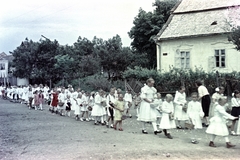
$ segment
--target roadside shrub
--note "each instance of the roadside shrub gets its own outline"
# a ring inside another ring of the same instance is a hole
[[[155,85],[158,91],[161,92],[170,92],[174,93],[181,85],[185,86],[187,95],[189,95],[193,92],[197,92],[197,88],[195,85],[195,81],[199,79],[203,81],[204,84],[208,89],[210,93],[211,94],[215,92],[215,88],[219,86],[222,86],[226,88],[225,93],[227,95],[231,95],[234,89],[240,89],[239,83],[240,79],[240,73],[238,72],[226,73],[220,73],[220,74],[213,72],[205,72],[202,68],[198,68],[186,70],[174,68],[172,67],[169,72],[162,72],[154,70],[149,70],[145,68],[137,67],[133,68],[135,69],[127,69],[124,73],[123,71],[123,76],[125,79],[129,79],[134,78],[138,81],[145,83],[146,80],[151,77],[155,80]]]

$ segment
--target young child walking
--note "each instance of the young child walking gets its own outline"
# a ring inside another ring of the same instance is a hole
[[[201,104],[198,100],[198,94],[195,92],[191,94],[191,98],[192,100],[188,103],[187,114],[191,123],[194,125],[194,129],[192,130],[191,131],[192,135],[191,137],[191,141],[193,144],[197,144],[198,143],[197,138],[196,136],[199,129],[202,129],[202,120],[200,120],[204,117],[204,113],[202,109]]]
[[[162,103],[163,103],[161,98],[161,94],[159,93],[157,93],[157,96],[155,100],[154,99],[154,103],[157,103],[158,105],[156,108],[156,115],[157,119],[156,122],[158,127],[159,127],[162,115]]]
[[[42,112],[43,110],[44,96],[44,95],[42,90],[40,90],[39,93],[39,107]]]
[[[109,127],[113,128],[114,120],[114,110],[113,106],[114,107],[113,105],[115,102],[116,101],[114,93],[115,93],[115,89],[113,87],[112,89],[111,87],[110,92],[107,97],[106,100],[108,115],[107,124],[106,124],[109,129]],[[109,125],[110,122],[110,127]]]
[[[218,99],[218,104],[214,109],[214,115],[210,120],[210,124],[205,132],[211,135],[211,139],[209,145],[211,147],[216,147],[214,143],[216,136],[223,136],[226,142],[226,147],[228,148],[235,147],[235,145],[231,144],[228,137],[229,133],[229,131],[226,124],[226,119],[235,120],[239,119],[238,118],[231,115],[226,112],[224,106],[227,102],[227,97],[222,97]]]
[[[65,112],[66,110],[65,115],[66,116],[70,117],[71,115],[71,107],[72,105],[70,95],[67,95],[67,97],[65,101],[65,107],[66,105]]]
[[[231,100],[232,109],[231,111],[231,115],[235,117],[239,117],[240,115],[240,92],[237,90],[235,90],[233,94],[233,96]],[[232,122],[231,129],[231,135],[235,136],[238,134],[233,130],[235,129],[235,125],[237,120],[233,120]]]
[[[34,93],[34,106],[35,110],[38,110],[39,106],[40,102],[39,104],[39,93],[37,89]]]
[[[134,109],[136,109],[136,117],[138,117],[140,105],[141,101],[142,101],[141,96],[141,92],[137,93],[137,94],[134,101],[135,106]]]
[[[174,119],[174,108],[172,100],[173,100],[173,96],[171,94],[167,94],[166,97],[166,98],[162,105],[162,118],[160,123],[160,127],[159,128],[163,129],[163,131],[166,137],[170,139],[172,139],[172,138],[171,134],[166,130],[172,129],[177,127],[176,126]]]
[[[75,119],[78,120],[80,119],[81,109],[81,108],[83,105],[82,95],[83,94],[79,93],[76,100],[75,99],[76,103],[75,110],[74,115],[75,113]],[[81,121],[83,121],[82,119]]]
[[[119,129],[117,130],[121,131],[123,131],[122,124],[122,116],[124,112],[124,104],[125,104],[123,100],[123,95],[121,94],[118,95],[118,100],[115,102],[113,106],[114,106],[115,110],[115,115],[114,119],[115,117],[114,122],[115,122],[113,127],[116,131],[117,129],[117,125],[119,124],[119,127],[118,125]]]

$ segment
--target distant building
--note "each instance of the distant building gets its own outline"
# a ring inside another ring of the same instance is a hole
[[[10,68],[9,66],[9,62],[10,62],[15,58],[11,55],[7,55],[7,54],[3,52],[1,53],[0,54],[0,84],[3,85],[23,85],[28,84],[28,80],[27,79],[23,79],[15,77],[14,77],[12,73],[13,73],[14,68]]]
[[[160,31],[156,37],[157,51],[157,70],[169,71],[170,66],[171,67],[187,69],[201,68],[206,71],[214,71],[225,72],[240,71],[239,58],[240,60],[240,52],[236,50],[234,45],[228,41],[228,34],[232,31],[228,22],[228,13],[231,9],[240,7],[240,0],[182,0],[174,7],[170,16],[167,22]]]

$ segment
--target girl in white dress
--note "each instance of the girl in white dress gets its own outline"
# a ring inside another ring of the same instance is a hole
[[[95,92],[91,92],[90,95],[88,103],[88,111],[89,115],[88,113],[89,119],[90,120],[94,120],[94,119],[92,115],[92,111],[94,104],[94,98]]]
[[[82,91],[82,107],[80,108],[81,112],[81,116],[80,121],[84,121],[84,115],[86,115],[86,121],[89,121],[88,116],[88,109],[87,111],[88,103],[88,98],[85,93],[86,92]]]
[[[102,102],[101,107],[102,105],[102,111],[103,115],[101,117],[101,123],[102,125],[106,125],[107,123],[106,124],[107,118],[107,110],[106,97],[106,93],[105,90],[102,96]]]
[[[182,129],[182,127],[180,123],[180,121],[184,121],[188,120],[188,117],[186,111],[183,110],[183,107],[186,107],[187,103],[186,99],[185,88],[184,86],[181,86],[178,91],[177,90],[175,95],[174,102],[175,106],[174,113],[174,117],[177,123],[177,127],[178,129]]]
[[[214,116],[214,109],[216,105],[217,107],[218,103],[218,99],[223,96],[224,88],[225,87],[217,87],[215,90],[215,92],[212,96],[211,103],[209,111],[209,116],[210,118]]]
[[[75,117],[76,118],[74,119],[79,120],[79,117],[81,113],[81,109],[83,106],[83,102],[82,95],[83,94],[79,93],[75,101],[76,104],[75,109],[75,113],[74,111]]]
[[[64,91],[65,93],[64,88],[62,88],[61,91],[58,96],[58,111],[61,117],[62,116],[65,114],[63,112],[65,108],[65,104],[64,106],[66,98]]]
[[[78,107],[76,103],[76,100],[78,96],[78,92],[76,90],[75,92],[73,88],[72,87],[70,91],[71,93],[71,104],[72,102],[71,110],[74,111],[75,111],[76,107]]]
[[[136,117],[138,117],[139,112],[140,104],[142,100],[141,99],[141,95],[140,97],[141,93],[140,91],[139,94],[138,92],[134,101],[134,103],[135,107],[134,107],[136,110]]]
[[[174,119],[174,108],[172,100],[173,100],[173,96],[171,94],[167,94],[166,97],[166,98],[162,105],[162,118],[160,124],[160,128],[164,130],[163,131],[165,135],[166,136],[170,139],[172,139],[172,138],[171,134],[166,130],[172,129],[177,127],[176,126]]]
[[[103,101],[103,97],[102,97],[104,93],[104,91],[102,90],[98,90],[100,91],[96,93],[95,96],[94,100],[94,104],[92,112],[92,116],[94,116],[95,122],[94,124],[97,125],[99,124],[98,121],[101,121],[101,118],[103,114],[103,110],[102,107],[103,109],[102,105]]]
[[[114,110],[113,106],[114,107],[113,105],[115,102],[116,101],[114,93],[115,93],[115,88],[111,88],[110,91],[110,92],[107,97],[106,100],[106,102],[108,114],[107,125],[106,123],[107,127],[109,127],[109,123],[110,123],[110,127],[113,128],[114,118]]]
[[[215,108],[214,111],[214,115],[210,120],[210,124],[205,132],[211,135],[211,139],[209,145],[211,147],[216,147],[214,143],[214,138],[215,140],[216,136],[223,136],[225,139],[226,143],[226,147],[229,148],[233,147],[236,145],[232,145],[229,141],[228,134],[229,136],[229,131],[226,124],[226,119],[228,119],[235,120],[239,118],[231,115],[226,112],[224,106],[227,102],[227,97],[222,97],[218,99],[218,104]]]
[[[192,132],[192,136],[191,141],[193,144],[197,144],[199,142],[196,139],[197,131],[198,129],[202,129],[202,120],[200,120],[204,117],[204,113],[202,109],[201,104],[198,100],[197,102],[198,96],[196,92],[194,93],[192,93],[191,96],[192,100],[188,103],[187,114],[189,118],[189,119],[194,126],[194,130],[190,131]]]
[[[124,104],[125,107],[126,115],[130,116],[128,117],[131,118],[132,117],[130,113],[129,112],[130,108],[132,105],[132,101],[133,101],[132,97],[131,90],[127,90],[125,94],[123,100],[124,98],[125,106]]]
[[[156,120],[157,123],[158,128],[159,127],[162,115],[162,110],[161,112],[162,108],[162,103],[163,103],[161,98],[161,94],[159,93],[157,93],[157,96],[155,100],[153,101],[159,105],[156,107],[156,112],[157,122]]]
[[[49,99],[49,91],[50,89],[46,84],[43,89],[44,93],[45,101],[48,101]]]
[[[154,86],[155,81],[151,78],[150,77],[147,81],[147,85],[141,88],[141,97],[142,101],[141,101],[139,113],[138,118],[137,120],[142,122],[142,133],[144,134],[148,134],[148,132],[146,130],[146,124],[147,122],[151,122],[154,130],[154,134],[157,135],[157,133],[162,133],[157,129],[156,120],[156,109],[155,107],[151,107],[151,103],[155,102],[154,101],[154,96],[156,95],[157,91],[153,86]]]
[[[237,90],[235,90],[233,94],[233,96],[231,100],[231,107],[232,105],[231,115],[235,117],[239,117],[240,115],[240,92]],[[231,130],[231,135],[236,136],[237,134],[234,130],[235,128],[236,120],[234,120],[232,121]]]

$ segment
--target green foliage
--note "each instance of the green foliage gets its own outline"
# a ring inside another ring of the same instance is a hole
[[[124,85],[123,81],[120,81],[120,80],[112,82],[108,80],[108,78],[101,76],[103,75],[96,74],[91,76],[90,76],[80,79],[81,80],[77,79],[72,81],[71,84],[76,87],[76,86],[80,86],[81,88],[82,89],[86,91],[96,91],[100,89],[102,89],[107,92],[109,92],[110,88],[114,87],[123,89]]]
[[[236,50],[240,51],[240,26],[236,26],[238,27],[233,28],[232,32],[229,36],[229,41],[232,41],[235,46],[236,44]]]
[[[154,4],[152,5],[156,7],[156,10],[153,12],[147,12],[140,8],[138,15],[135,17],[133,23],[134,25],[128,33],[130,38],[133,40],[131,44],[132,47],[135,52],[139,54],[147,54],[147,56],[149,63],[142,67],[151,68],[155,68],[156,66],[156,45],[154,39],[154,38],[158,33],[166,22],[168,18],[170,15],[170,11],[174,6],[177,2],[177,0],[164,1],[156,0]]]
[[[203,81],[204,84],[208,89],[211,94],[215,92],[215,88],[219,86],[222,86],[226,88],[226,93],[224,94],[230,95],[236,89],[240,89],[240,84],[239,86],[240,78],[240,72],[224,73],[219,74],[212,72],[208,73],[206,72],[201,68],[195,68],[194,70],[190,69],[191,70],[185,70],[174,68],[170,68],[170,72],[162,72],[151,69],[148,69],[139,67],[135,67],[134,69],[129,68],[123,73],[123,77],[127,79],[129,79],[133,78],[144,83],[149,78],[153,78],[155,81],[155,85],[158,91],[161,92],[174,92],[179,89],[180,86],[185,86],[187,95],[189,95],[193,92],[197,92],[197,88],[195,85],[195,81],[199,79]]]

